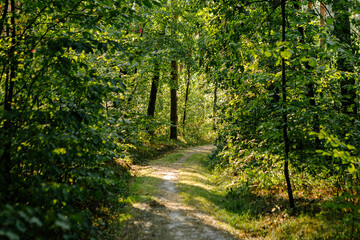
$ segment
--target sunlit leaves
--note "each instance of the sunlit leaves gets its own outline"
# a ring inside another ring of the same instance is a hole
[[[290,58],[293,53],[293,51],[289,49],[286,50],[281,52],[280,53],[281,57],[285,59],[290,59]]]

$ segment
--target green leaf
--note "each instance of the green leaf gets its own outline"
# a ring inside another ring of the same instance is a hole
[[[152,8],[152,3],[148,0],[144,0],[143,3],[146,7],[151,8]]]
[[[59,220],[55,222],[55,226],[60,227],[62,230],[67,231],[65,230],[70,230],[70,228],[69,224],[65,223],[66,222],[60,221]]]
[[[314,67],[318,66],[317,65],[317,62],[315,58],[311,57],[309,60],[309,66]]]
[[[293,53],[293,51],[289,49],[288,49],[284,51],[283,51],[280,53],[281,57],[285,59],[289,59]]]
[[[349,167],[348,168],[349,173],[352,174],[354,173],[356,169],[354,165],[354,164],[351,163]]]
[[[327,18],[326,21],[326,25],[332,25],[335,20],[335,18]]]
[[[9,240],[20,240],[20,237],[14,233],[9,231],[0,230],[0,236],[4,236],[8,237]]]
[[[58,155],[62,155],[66,154],[66,149],[64,148],[56,148],[58,149],[54,149],[53,152]]]
[[[348,144],[347,147],[349,150],[354,150],[357,149],[353,146]]]
[[[265,55],[266,57],[270,57],[272,55],[270,51],[265,51]]]
[[[29,223],[34,224],[40,227],[42,227],[42,222],[36,217],[32,217],[29,221]]]

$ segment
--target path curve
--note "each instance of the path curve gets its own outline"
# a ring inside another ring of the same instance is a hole
[[[143,240],[147,239],[162,240],[230,240],[237,239],[218,227],[221,224],[211,216],[201,212],[193,207],[184,205],[179,197],[178,191],[176,185],[179,180],[179,171],[187,159],[192,155],[198,153],[210,153],[215,147],[214,146],[205,146],[190,148],[180,152],[184,154],[180,159],[173,163],[152,163],[148,166],[140,167],[139,171],[147,171],[151,176],[161,178],[161,183],[158,187],[158,194],[154,196],[152,201],[145,203],[138,203],[133,205],[133,218],[126,223],[118,239],[135,240]]]

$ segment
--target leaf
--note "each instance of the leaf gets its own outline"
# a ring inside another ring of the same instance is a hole
[[[9,238],[7,239],[14,240],[20,240],[20,237],[14,233],[9,231],[0,230],[0,236],[5,236]]]
[[[55,226],[59,227],[63,230],[65,231],[66,230],[70,230],[70,228],[69,224],[66,223],[62,221],[56,221],[55,224]]]
[[[144,0],[143,3],[146,7],[151,8],[152,8],[152,3],[148,0]]]
[[[354,173],[356,169],[354,165],[354,164],[351,163],[349,167],[348,168],[349,173],[352,174]]]
[[[335,18],[327,18],[326,21],[326,25],[332,25],[335,20]]]
[[[62,155],[66,154],[66,149],[64,148],[56,148],[58,149],[54,149],[53,152],[58,155]]]
[[[309,60],[309,66],[314,67],[318,66],[317,65],[317,62],[315,58],[311,57]]]
[[[40,227],[42,227],[42,222],[36,217],[32,217],[29,221],[29,223],[34,224]]]
[[[265,55],[266,57],[270,57],[272,55],[270,51],[265,51]]]
[[[347,147],[349,150],[354,150],[357,149],[353,146],[348,144]]]
[[[288,49],[284,51],[283,51],[280,53],[281,57],[285,59],[289,59],[293,53],[293,51],[289,49]]]

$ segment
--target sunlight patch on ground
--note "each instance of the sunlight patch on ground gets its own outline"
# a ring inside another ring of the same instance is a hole
[[[179,194],[181,190],[179,183],[179,177],[181,169],[187,164],[186,160],[192,155],[210,151],[211,147],[203,147],[187,149],[180,153],[171,155],[152,162],[147,166],[140,167],[136,173],[137,177],[134,182],[133,187],[132,201],[133,213],[131,229],[136,232],[142,231],[146,235],[150,234],[152,239],[222,239],[226,240],[234,239],[228,233],[232,231],[223,231],[229,228],[222,227],[224,223],[221,223],[211,216],[198,210],[195,206],[187,205],[182,202]],[[189,168],[189,181],[188,183],[190,188],[198,188],[205,192],[210,192],[206,183],[206,176],[199,173],[195,169]],[[160,234],[161,238],[153,236]],[[128,239],[131,234],[124,238]],[[196,181],[191,181],[192,177]],[[145,239],[143,234],[141,239]]]

